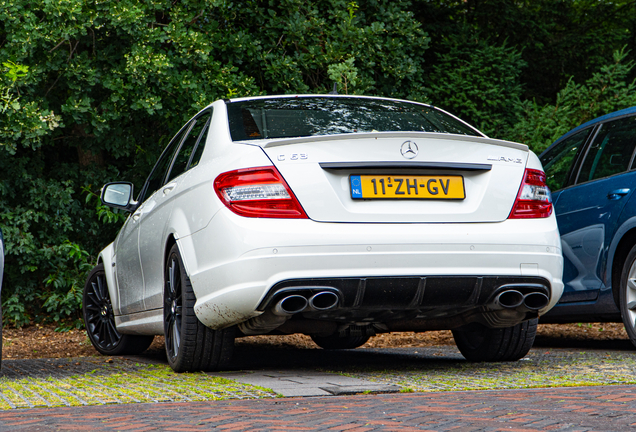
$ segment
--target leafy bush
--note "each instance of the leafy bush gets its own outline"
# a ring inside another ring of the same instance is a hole
[[[186,120],[215,99],[270,93],[323,93],[332,89],[334,79],[348,86],[340,91],[424,99],[423,54],[429,40],[410,10],[410,1],[283,0],[279,1],[244,1],[218,0],[85,2],[61,0],[13,0],[0,6],[0,61],[4,63],[0,85],[3,113],[0,117],[0,223],[7,245],[6,272],[2,295],[6,322],[17,326],[50,319],[68,327],[78,324],[81,289],[87,272],[100,249],[112,241],[125,216],[100,205],[96,196],[101,184],[118,179],[131,181],[139,188],[165,144]]]
[[[459,115],[493,136],[527,142],[538,152],[569,128],[598,115],[634,104],[633,58],[636,3],[629,1],[568,0],[527,2],[508,0],[458,1],[452,0],[215,0],[86,2],[62,0],[14,0],[0,2],[0,226],[5,234],[7,253],[2,299],[6,323],[19,326],[32,322],[57,321],[61,329],[78,325],[81,287],[98,252],[114,238],[126,215],[102,206],[97,197],[100,185],[113,180],[130,180],[139,189],[160,152],[177,129],[202,107],[219,98],[282,93],[327,93],[338,82],[340,93],[376,95],[430,101]],[[619,51],[610,62],[610,53],[626,43],[631,50]]]
[[[634,65],[633,61],[624,62],[628,54],[625,49],[614,52],[614,63],[604,66],[582,85],[570,79],[564,89],[559,92],[555,104],[538,105],[536,101],[524,101],[521,105],[521,111],[520,120],[507,133],[509,139],[528,144],[535,152],[540,153],[559,137],[573,128],[602,115],[636,105],[636,81],[627,82]]]
[[[504,46],[494,46],[481,42],[472,43],[453,41],[447,41],[448,51],[441,53],[430,77],[429,86],[431,90],[430,99],[436,105],[447,110],[474,125],[488,135],[499,136],[517,120],[518,109],[522,88],[520,81],[520,75],[526,64],[521,58],[521,54],[513,48]]]

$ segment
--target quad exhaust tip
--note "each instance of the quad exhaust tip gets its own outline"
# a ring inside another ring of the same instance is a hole
[[[309,305],[311,309],[318,311],[328,310],[334,308],[338,303],[339,298],[336,294],[330,291],[324,291],[316,294],[309,299]]]
[[[508,309],[513,309],[518,307],[522,305],[524,298],[523,294],[516,290],[507,290],[502,292],[496,296],[494,304],[501,307]]]
[[[549,297],[543,293],[537,292],[532,292],[524,295],[520,291],[514,290],[505,290],[496,296],[492,304],[498,308],[509,309],[515,309],[523,305],[527,310],[536,311],[546,307],[549,303]]]
[[[539,310],[543,308],[548,305],[549,301],[548,296],[542,293],[535,292],[533,293],[525,294],[523,302],[525,306],[529,309],[534,311]]]
[[[280,300],[273,308],[273,314],[281,316],[287,316],[306,311],[323,311],[333,309],[338,305],[339,299],[338,295],[330,291],[322,291],[315,294],[308,299],[302,295],[296,294],[287,296]]]
[[[282,316],[291,315],[301,312],[307,308],[309,301],[304,296],[298,295],[291,295],[286,297],[281,300],[275,305],[273,310],[274,314]]]

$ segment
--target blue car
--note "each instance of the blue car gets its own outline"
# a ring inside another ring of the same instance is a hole
[[[557,140],[540,157],[547,176],[547,183],[551,190],[561,238],[564,262],[564,293],[559,303],[541,319],[541,323],[599,322],[623,322],[632,343],[636,346],[636,198],[633,194],[636,190],[636,106],[597,118],[574,129]]]

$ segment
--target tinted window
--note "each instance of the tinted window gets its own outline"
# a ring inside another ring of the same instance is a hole
[[[350,98],[304,97],[300,98],[288,98],[266,99],[238,102],[229,102],[227,106],[232,140],[247,140],[326,135],[366,132],[403,131],[434,132],[481,136],[480,133],[452,117],[433,107],[413,103],[370,99]]]
[[[192,121],[194,122],[187,136],[184,140],[175,159],[167,182],[185,172],[191,157],[204,132],[207,128],[209,114],[205,114]]]
[[[205,147],[207,135],[210,126],[211,116],[209,116],[204,128],[200,135],[193,154],[189,163],[188,169],[197,166],[201,158],[203,151]]]
[[[606,177],[626,171],[629,168],[636,143],[636,117],[628,117],[603,124],[595,138],[587,153],[576,183],[580,183],[601,178]]]
[[[585,143],[592,129],[588,128],[575,134],[559,143],[544,153],[541,157],[541,161],[545,170],[547,178],[547,184],[552,191],[556,191],[566,186],[567,179],[577,155]]]
[[[155,165],[150,175],[146,181],[146,184],[138,198],[138,202],[142,202],[149,197],[165,183],[164,181],[169,167],[176,150],[177,150],[183,136],[188,130],[188,126],[183,128],[173,139],[166,148]]]

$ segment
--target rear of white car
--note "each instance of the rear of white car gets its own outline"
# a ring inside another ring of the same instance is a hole
[[[562,295],[562,262],[559,235],[541,164],[526,145],[491,139],[446,113],[426,105],[388,99],[340,96],[305,96],[243,99],[215,102],[206,147],[199,164],[180,180],[181,198],[175,200],[164,232],[173,236],[196,301],[192,309],[200,322],[213,331],[224,332],[230,329],[238,335],[306,333],[324,348],[354,348],[378,332],[453,329],[460,351],[471,360],[514,360],[526,354],[534,338],[537,317],[550,309]],[[140,334],[154,331],[145,321],[117,318],[119,331]]]
[[[215,214],[209,225],[189,238],[191,255],[184,255],[197,297],[196,314],[207,327],[220,329],[237,323],[244,334],[261,334],[273,331],[294,333],[311,328],[323,334],[374,334],[381,331],[456,328],[474,321],[495,328],[511,327],[551,308],[560,297],[562,265],[558,234],[540,164],[525,145],[489,139],[479,135],[398,131],[366,132],[287,138],[243,139],[232,143],[240,153],[240,146],[259,146],[265,157],[241,168],[218,175],[214,190],[226,207]],[[227,103],[232,117],[232,104],[241,104],[241,119],[258,112],[256,118],[282,116],[249,101]],[[231,250],[210,248],[209,244],[232,245]],[[365,182],[368,191],[355,190]],[[317,308],[313,303],[320,298],[324,304]]]

